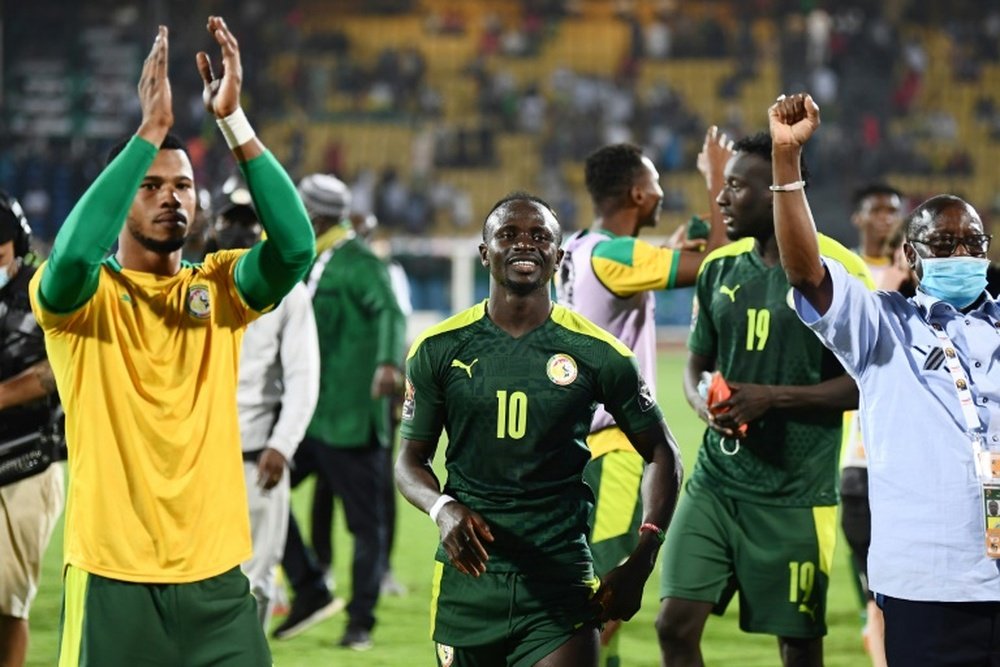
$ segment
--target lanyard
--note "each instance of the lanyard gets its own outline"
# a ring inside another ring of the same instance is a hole
[[[962,412],[967,434],[972,444],[977,474],[984,482],[993,479],[992,467],[989,452],[984,452],[982,444],[982,437],[979,433],[982,427],[974,402],[970,388],[971,384],[965,371],[959,362],[957,352],[950,338],[941,325],[937,323],[931,323],[931,328],[943,347],[945,358],[945,365],[952,379]]]

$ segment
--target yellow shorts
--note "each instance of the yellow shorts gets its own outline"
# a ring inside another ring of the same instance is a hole
[[[64,498],[63,467],[57,463],[41,473],[0,488],[0,554],[4,554],[4,564],[0,571],[0,614],[17,618],[28,618],[31,603],[37,593],[42,558],[63,507]]]

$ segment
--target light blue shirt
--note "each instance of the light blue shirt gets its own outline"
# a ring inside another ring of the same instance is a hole
[[[952,376],[945,365],[942,345],[929,324],[939,323],[952,341],[968,379],[983,433],[990,447],[1000,448],[1000,306],[987,295],[981,306],[966,314],[921,291],[911,300],[896,292],[871,292],[835,261],[825,260],[833,285],[833,302],[822,318],[797,291],[794,303],[801,319],[832,350],[859,386],[863,437],[868,452],[872,539],[868,558],[870,590],[892,597],[917,601],[1000,601],[1000,564],[985,555],[984,511],[971,443]]]

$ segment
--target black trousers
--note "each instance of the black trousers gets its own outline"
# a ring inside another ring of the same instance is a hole
[[[307,437],[299,446],[294,459],[293,487],[314,472],[342,502],[348,529],[355,541],[352,568],[352,595],[347,607],[350,625],[370,630],[375,624],[374,610],[378,600],[380,585],[385,569],[385,544],[387,532],[384,502],[384,449],[375,445],[360,448],[337,448]],[[324,572],[313,553],[305,544],[293,513],[289,522],[288,538],[282,563],[296,596],[324,591]]]
[[[334,548],[332,539],[334,514],[333,510],[334,494],[323,478],[317,478],[312,500],[311,521],[311,531],[313,551],[321,568],[332,570]],[[387,527],[386,552],[386,568],[390,567],[396,532],[397,514],[396,504],[397,500],[394,478],[394,453],[391,447],[384,447],[383,451],[384,463],[384,495],[385,523]]]
[[[889,667],[1000,667],[1000,602],[929,602],[911,601],[883,596],[877,596],[885,618],[885,648]]]

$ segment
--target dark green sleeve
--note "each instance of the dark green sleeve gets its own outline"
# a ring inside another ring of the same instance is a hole
[[[262,311],[279,302],[307,272],[315,256],[315,239],[311,224],[293,183],[283,168],[268,150],[261,155],[240,165],[245,178],[260,220],[267,236],[265,240],[257,244],[238,261],[235,270],[236,285],[247,304],[256,310]]]
[[[423,341],[410,354],[406,364],[406,375],[404,400],[400,430],[401,437],[437,443],[443,427],[445,413],[444,398],[442,390],[434,375],[430,346],[427,341]]]
[[[106,257],[121,231],[138,188],[157,153],[157,147],[136,135],[104,170],[75,205],[57,235],[44,273],[41,278],[38,297],[40,303],[46,310],[56,313],[68,313],[82,306],[96,291],[99,279],[101,262]]]
[[[607,360],[601,367],[599,373],[599,388],[605,408],[615,419],[616,423],[627,433],[637,433],[645,430],[662,421],[662,414],[649,386],[641,376],[635,357],[631,355],[625,356],[614,350],[610,350]]]
[[[358,265],[359,272],[358,279],[352,282],[352,286],[359,291],[359,299],[366,311],[377,320],[377,340],[376,365],[388,364],[399,365],[403,355],[405,331],[405,318],[392,287],[387,267],[378,257],[370,256]]]
[[[708,357],[716,357],[717,333],[710,308],[714,282],[715,271],[712,271],[710,266],[705,266],[701,272],[697,280],[694,304],[696,311],[693,315],[693,324],[688,341],[688,349],[693,353]]]

